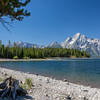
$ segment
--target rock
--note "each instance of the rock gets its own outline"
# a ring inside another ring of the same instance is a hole
[[[67,96],[67,100],[71,100],[71,97],[69,96]]]
[[[85,96],[83,99],[84,100],[88,100]]]
[[[67,82],[67,79],[62,80],[65,82]]]
[[[83,90],[84,92],[88,92],[88,90]]]
[[[7,76],[7,73],[6,73],[3,75]]]
[[[46,83],[50,83],[50,79],[48,77],[46,80]]]

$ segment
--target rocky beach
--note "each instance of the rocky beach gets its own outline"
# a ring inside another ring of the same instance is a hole
[[[28,96],[30,97],[22,98],[17,99],[19,100],[100,100],[100,89],[88,87],[87,86],[79,85],[72,83],[71,83],[66,80],[62,81],[60,80],[56,80],[51,78],[38,75],[26,73],[18,71],[10,70],[11,69],[1,68],[0,66],[0,77],[4,79],[10,76],[12,76],[14,78],[18,79],[21,83],[25,83],[25,79],[30,78],[32,81],[32,85],[31,89],[26,90],[28,91]],[[5,98],[4,100],[6,100]]]

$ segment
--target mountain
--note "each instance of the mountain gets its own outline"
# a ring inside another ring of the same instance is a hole
[[[76,34],[72,37],[68,37],[65,41],[61,43],[61,46],[64,48],[70,48],[73,49],[71,48],[82,50],[80,51],[85,51],[89,53],[90,55],[95,56],[100,56],[100,40],[99,39],[95,39],[87,38],[85,35],[78,33]]]
[[[60,44],[57,42],[53,42],[51,43],[47,46],[40,45],[34,44],[29,43],[20,41],[16,42],[17,46],[22,47],[31,48],[29,47],[39,48],[43,48],[47,47],[52,48],[68,48],[73,49],[71,48],[76,49],[78,49],[82,51],[86,51],[88,53],[92,56],[100,56],[100,40],[98,39],[93,38],[95,39],[93,39],[89,38],[82,34],[78,33],[76,34],[72,37],[68,37],[65,41]]]
[[[37,48],[44,48],[44,46],[43,45],[39,45],[26,42],[25,42],[20,41],[16,42],[16,45],[20,47],[31,48],[31,47],[34,48],[32,47]]]
[[[20,47],[30,48],[34,46],[33,44],[25,42],[19,41],[15,43],[17,44],[16,45]]]
[[[57,42],[53,42],[51,43],[46,47],[53,48],[62,48],[62,46]]]

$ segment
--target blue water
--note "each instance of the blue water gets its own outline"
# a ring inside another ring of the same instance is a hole
[[[0,66],[20,71],[28,72],[36,74],[39,74],[44,76],[48,76],[54,78],[64,80],[62,79],[67,79],[68,81],[80,84],[87,85],[91,85],[93,87],[100,87],[99,84],[100,86],[100,59],[61,59],[63,60],[58,60],[42,61],[19,61],[13,62],[15,61],[5,62],[0,62]]]

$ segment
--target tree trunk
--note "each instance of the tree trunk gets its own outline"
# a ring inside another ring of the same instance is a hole
[[[0,84],[0,97],[5,98],[3,97],[12,98],[14,100],[15,100],[17,96],[25,96],[27,93],[28,92],[19,86],[19,81],[15,79],[14,79],[11,77],[10,77],[6,79]]]

